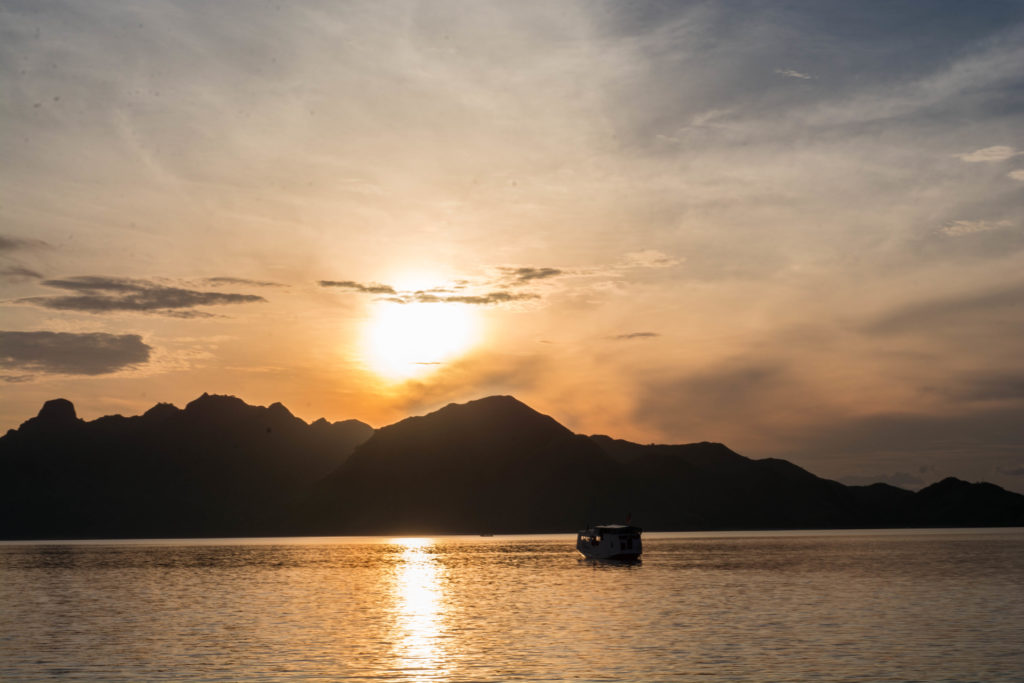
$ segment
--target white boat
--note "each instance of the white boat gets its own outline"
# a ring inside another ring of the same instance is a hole
[[[591,559],[626,560],[634,560],[639,559],[642,552],[641,528],[630,525],[610,524],[608,525],[596,525],[578,532],[576,546],[578,551],[585,557]]]

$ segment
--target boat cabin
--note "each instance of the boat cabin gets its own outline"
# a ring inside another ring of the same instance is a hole
[[[610,525],[597,525],[578,532],[577,539],[577,550],[587,558],[600,559],[638,559],[642,552],[641,528],[629,525],[608,524]]]

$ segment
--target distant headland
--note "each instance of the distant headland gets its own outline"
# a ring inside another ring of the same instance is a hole
[[[267,407],[249,405],[236,397],[204,394],[181,409],[162,402],[138,417],[107,416],[88,422],[79,419],[70,400],[48,400],[37,415],[0,438],[0,539],[145,538],[299,535],[570,532],[589,522],[631,519],[648,530],[794,529],[1024,525],[1024,497],[988,483],[969,483],[951,477],[917,492],[882,484],[849,486],[819,477],[783,459],[749,459],[718,443],[641,445],[600,435],[580,436],[510,396],[493,396],[445,408],[375,430],[358,420],[304,422],[278,402]]]

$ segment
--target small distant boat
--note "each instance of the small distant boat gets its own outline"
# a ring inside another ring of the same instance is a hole
[[[642,552],[641,528],[630,525],[610,524],[608,525],[596,525],[578,532],[576,546],[578,551],[585,557],[591,559],[622,560],[638,560]]]

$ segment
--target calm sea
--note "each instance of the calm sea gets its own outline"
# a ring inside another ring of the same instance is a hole
[[[570,536],[383,538],[224,539],[215,540],[0,543],[0,679],[269,681],[286,680],[530,681],[553,680],[649,681],[712,680],[1024,681],[1024,529],[978,530],[646,534],[642,565],[601,564],[577,559]]]

